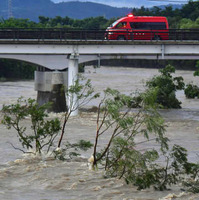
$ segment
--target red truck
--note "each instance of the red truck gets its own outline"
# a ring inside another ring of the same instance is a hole
[[[132,14],[130,14],[125,17],[121,18],[113,23],[111,26],[106,29],[105,39],[112,40],[168,40],[169,38],[169,32],[168,34],[169,29],[168,22],[166,17],[148,16],[135,16]]]

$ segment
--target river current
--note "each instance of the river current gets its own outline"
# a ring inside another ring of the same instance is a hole
[[[171,187],[169,191],[160,192],[149,189],[137,192],[136,188],[130,185],[126,185],[124,181],[113,178],[103,179],[103,171],[90,171],[87,164],[87,159],[91,156],[91,151],[84,153],[81,158],[70,162],[54,160],[51,156],[43,156],[42,158],[30,155],[23,155],[20,151],[14,150],[10,143],[14,144],[17,148],[21,146],[14,130],[8,130],[0,123],[0,200],[90,200],[95,199],[112,200],[166,200],[173,199],[190,200],[199,200],[199,196],[193,194],[185,193],[180,190],[180,186]],[[198,162],[199,148],[199,100],[195,99],[186,99],[183,91],[177,91],[177,97],[182,103],[182,109],[172,109],[160,111],[167,123],[167,135],[170,139],[172,144],[178,143],[188,149],[190,161]],[[135,68],[113,67],[103,67],[94,69],[92,66],[87,66],[84,75],[91,80],[96,92],[100,92],[108,87],[117,89],[125,94],[129,94],[137,90],[142,91],[147,80],[158,74],[158,69]],[[67,140],[74,142],[80,139],[89,140],[94,143],[96,124],[96,113],[92,113],[82,112],[79,116],[71,118],[67,127]],[[0,110],[3,104],[8,104],[15,103],[18,98],[22,96],[26,98],[36,98],[37,94],[34,90],[34,81],[19,81],[15,82],[0,82]],[[193,71],[189,71],[177,70],[175,76],[183,76],[186,83],[191,83],[198,84],[199,78],[193,76]],[[96,100],[88,104],[87,107],[96,106],[100,100]],[[102,139],[101,145],[106,143],[107,139],[106,137]],[[26,119],[23,123],[30,124],[29,119]],[[55,115],[51,113],[51,117]]]

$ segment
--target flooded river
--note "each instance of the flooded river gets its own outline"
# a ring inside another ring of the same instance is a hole
[[[81,159],[76,160],[69,162],[64,162],[52,159],[51,157],[45,157],[41,158],[24,155],[19,151],[15,150],[9,143],[15,144],[16,147],[21,147],[14,130],[8,130],[0,123],[0,200],[90,200],[94,199],[101,200],[164,200],[174,199],[189,200],[199,200],[199,195],[184,193],[180,190],[180,186],[171,187],[169,191],[160,192],[149,189],[138,192],[134,186],[124,184],[123,180],[118,180],[114,178],[108,179],[103,179],[103,171],[99,170],[94,172],[89,170],[87,164],[87,159],[92,154],[91,150],[82,155]],[[199,153],[199,100],[195,99],[191,100],[186,99],[183,91],[177,91],[177,97],[182,103],[182,109],[173,109],[161,111],[167,123],[167,135],[170,139],[172,144],[178,144],[183,146],[188,149],[190,160],[197,162]],[[86,67],[85,76],[91,80],[96,92],[100,92],[108,87],[117,89],[125,94],[129,94],[137,90],[144,91],[144,86],[146,81],[158,73],[158,69],[131,68],[103,67],[95,69],[91,67]],[[82,139],[94,141],[96,125],[96,114],[83,112],[79,116],[71,118],[67,127],[67,138],[71,143]],[[5,104],[14,103],[21,96],[28,98],[36,98],[36,94],[33,81],[20,81],[16,82],[0,82],[0,109]],[[182,75],[186,83],[192,82],[199,85],[199,77],[193,77],[193,71],[186,71],[176,70],[176,76]],[[99,101],[98,99],[87,106],[96,106]],[[30,124],[27,118],[23,123]],[[106,142],[106,137],[103,141]]]

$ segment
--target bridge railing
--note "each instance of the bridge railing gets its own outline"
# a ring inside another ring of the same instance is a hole
[[[170,29],[169,32],[169,39],[172,40],[199,40],[199,29]]]
[[[12,28],[0,28],[0,40],[23,40],[27,39],[38,40],[61,40],[59,41],[66,40],[100,40],[111,39],[106,35],[110,34],[114,34],[126,36],[122,39],[129,40],[157,40],[161,39],[176,40],[199,40],[199,29],[174,29],[158,31],[154,31],[148,30],[144,31],[134,30],[136,31],[128,30],[115,31],[97,30],[78,30],[74,29],[56,28],[45,28],[47,29],[39,28],[24,29]],[[154,37],[158,35],[162,37]],[[118,39],[119,37],[114,38]]]
[[[64,40],[72,40],[70,39],[79,40],[104,40],[105,30],[80,30],[60,29],[36,29],[38,28],[32,29],[20,29],[14,28],[12,29],[0,29],[0,39],[11,39],[15,40],[26,39],[30,39],[43,40],[47,39]]]

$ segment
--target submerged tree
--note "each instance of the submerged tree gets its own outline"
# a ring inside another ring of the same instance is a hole
[[[156,100],[158,104],[162,106],[162,108],[181,108],[181,103],[176,97],[176,91],[184,89],[184,84],[183,79],[181,76],[177,77],[173,77],[171,73],[175,73],[175,69],[173,66],[169,65],[168,65],[164,68],[159,70],[160,74],[160,75],[154,77],[150,80],[146,84],[149,89],[157,88],[157,98]]]
[[[69,106],[67,111],[64,115],[64,121],[63,123],[61,135],[59,140],[58,147],[59,148],[61,147],[61,143],[63,139],[65,132],[66,125],[72,113],[77,110],[84,106],[94,99],[98,98],[99,96],[99,94],[98,93],[94,93],[94,90],[91,84],[91,80],[89,79],[85,81],[84,77],[79,75],[78,79],[74,82],[74,85],[70,86],[70,88],[66,90],[66,96],[68,103],[69,101]]]
[[[48,116],[48,111],[51,104],[46,104],[39,106],[35,99],[30,99],[26,100],[22,98],[19,98],[16,104],[4,105],[2,111],[3,118],[2,123],[6,125],[8,129],[13,128],[16,130],[19,138],[19,140],[24,148],[26,148],[29,152],[33,152],[29,150],[32,149],[37,153],[41,153],[44,148],[49,152],[51,148],[54,144],[55,139],[61,131],[61,135],[59,139],[57,144],[58,148],[53,151],[56,158],[65,159],[64,154],[68,154],[70,158],[79,155],[78,150],[82,150],[84,151],[93,146],[89,141],[81,140],[78,143],[72,144],[68,141],[63,149],[60,149],[63,138],[65,133],[65,129],[68,121],[72,113],[76,110],[80,108],[85,105],[93,99],[97,98],[99,95],[98,93],[94,94],[94,90],[89,79],[86,81],[81,75],[70,88],[66,92],[66,97],[70,103],[68,108],[64,115],[63,125],[61,121],[57,118],[51,120],[47,120]],[[31,125],[29,128],[23,121],[28,117],[31,121]],[[17,148],[12,144],[13,147],[22,151],[25,153],[27,153],[21,149]],[[67,151],[70,149],[72,152]]]
[[[97,124],[96,136],[94,145],[93,154],[89,160],[92,169],[96,169],[99,164],[104,167],[106,173],[105,177],[115,177],[124,178],[127,184],[131,183],[139,189],[144,189],[153,186],[155,189],[162,190],[166,189],[168,185],[175,184],[183,180],[185,174],[194,174],[194,169],[198,165],[188,162],[186,149],[185,149],[175,144],[170,151],[168,145],[168,139],[165,135],[165,127],[164,120],[156,110],[157,106],[156,99],[158,92],[157,88],[156,88],[140,95],[135,97],[125,95],[120,93],[116,90],[108,89],[104,91],[104,97],[98,107]],[[109,135],[109,139],[103,148],[100,148],[100,141],[104,134]],[[140,108],[132,110],[132,109],[136,105]],[[159,159],[163,160],[160,165]]]
[[[185,90],[184,88],[185,96],[188,98],[199,98],[199,88],[198,86],[191,83],[189,83],[188,85],[187,83]],[[196,64],[196,70],[193,75],[195,76],[199,76],[199,61],[197,61]]]
[[[2,123],[6,125],[8,129],[14,128],[17,132],[20,141],[23,147],[27,149],[28,151],[33,150],[37,153],[41,153],[41,152],[46,146],[46,150],[48,153],[50,149],[61,128],[60,121],[56,118],[51,120],[47,120],[48,114],[46,112],[50,105],[46,104],[39,106],[34,99],[29,98],[28,100],[24,100],[23,98],[19,98],[16,104],[4,105],[2,109],[3,118]],[[30,117],[31,122],[31,126],[29,128],[23,120]]]
[[[156,110],[155,102],[157,90],[153,90],[138,97],[133,97],[122,94],[120,94],[117,90],[113,90],[108,88],[108,89],[104,91],[104,97],[98,107],[97,125],[96,138],[94,146],[93,159],[93,166],[96,166],[98,162],[105,158],[108,162],[109,158],[110,148],[117,140],[123,143],[124,148],[121,148],[120,155],[125,149],[125,144],[131,144],[131,149],[136,145],[134,139],[138,136],[142,136],[144,140],[143,143],[149,140],[155,140],[160,143],[162,151],[167,148],[167,143],[168,139],[164,135],[165,129],[164,125],[164,121],[161,117]],[[103,134],[107,134],[108,131],[110,135],[110,138],[104,150],[97,152],[98,143]],[[136,105],[141,108],[136,112],[131,112],[133,107]],[[154,138],[149,137],[150,133],[154,133]],[[106,166],[108,163],[107,161]]]

